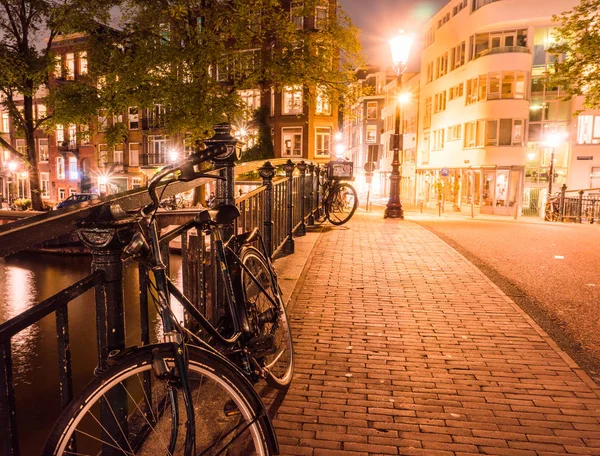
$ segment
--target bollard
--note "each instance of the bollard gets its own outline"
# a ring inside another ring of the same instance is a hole
[[[310,187],[310,191],[308,199],[309,199],[308,214],[308,218],[307,222],[309,226],[313,226],[315,222],[314,218],[313,209],[315,193],[315,185],[314,187],[315,179],[315,165],[312,163],[308,165],[308,169],[310,177],[310,181],[309,183]]]
[[[287,200],[286,229],[287,236],[283,248],[283,253],[290,254],[294,253],[293,224],[293,187],[292,183],[293,173],[295,166],[291,160],[289,160],[282,166],[286,174],[287,181],[286,186],[287,192],[286,196]]]
[[[274,223],[272,219],[274,194],[273,196],[273,183],[272,181],[276,173],[275,167],[268,161],[259,170],[260,175],[263,180],[262,184],[265,188],[263,231],[263,238],[267,252],[267,254],[271,259],[273,251],[273,227]]]
[[[296,166],[300,173],[300,223],[295,233],[299,236],[306,236],[305,211],[305,207],[306,197],[305,186],[306,180],[305,178],[306,174],[307,164],[303,161],[296,165]]]
[[[560,223],[564,221],[565,207],[566,200],[565,196],[567,188],[566,184],[563,184],[561,187],[560,208],[559,219]]]

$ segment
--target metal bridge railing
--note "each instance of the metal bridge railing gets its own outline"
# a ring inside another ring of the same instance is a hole
[[[97,204],[88,203],[19,220],[0,227],[0,258],[60,236],[76,232],[92,256],[91,274],[0,325],[0,447],[4,456],[20,456],[19,425],[31,425],[16,405],[13,358],[15,351],[14,336],[38,324],[42,318],[55,314],[55,336],[57,341],[59,377],[54,381],[63,409],[73,397],[73,369],[71,365],[71,347],[78,342],[71,339],[69,312],[75,299],[92,290],[94,298],[87,298],[90,306],[94,305],[96,322],[97,365],[94,374],[107,368],[108,354],[114,350],[121,350],[132,343],[132,334],[143,345],[155,340],[149,314],[146,270],[138,264],[140,317],[138,322],[124,321],[125,308],[124,289],[122,252],[132,234],[135,221],[129,214],[150,202],[144,188],[104,198]],[[233,161],[215,163],[216,171],[227,179],[217,182],[216,201],[236,204],[242,214],[228,234],[246,231],[257,227],[261,230],[270,256],[279,252],[294,253],[294,235],[306,234],[306,225],[313,225],[322,202],[319,176],[323,168],[315,164],[274,158],[271,162],[249,163],[235,167]],[[193,210],[160,211],[157,219],[162,230],[161,247],[164,251],[163,259],[169,258],[168,252],[176,242],[181,252],[183,292],[204,315],[213,320],[219,310],[219,295],[210,242],[194,228],[192,221],[198,212]],[[263,180],[259,187],[238,198],[234,198],[235,175],[257,170]],[[163,199],[211,181],[204,178],[191,183],[175,182],[164,189]],[[217,140],[231,141],[232,137],[222,134]],[[280,165],[286,176],[276,175]],[[35,423],[49,429],[52,423]],[[86,383],[93,375],[89,372],[89,378],[77,380]],[[46,383],[53,379],[43,378]]]

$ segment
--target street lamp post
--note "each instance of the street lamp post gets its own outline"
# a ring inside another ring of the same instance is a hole
[[[402,206],[400,199],[400,158],[399,160],[400,151],[403,147],[402,142],[403,138],[400,133],[401,111],[401,106],[402,100],[396,100],[395,111],[394,133],[392,141],[393,148],[392,169],[390,176],[390,196],[384,212],[384,218],[404,218]],[[393,62],[397,77],[398,84],[401,89],[402,86],[402,75],[406,69],[408,57],[413,40],[411,36],[405,34],[402,30],[401,33],[390,41]]]
[[[554,166],[555,150],[559,145],[565,138],[565,134],[557,133],[551,133],[546,136],[544,143],[550,148],[551,154],[549,167],[548,190],[548,199],[552,193],[553,182],[554,178]]]

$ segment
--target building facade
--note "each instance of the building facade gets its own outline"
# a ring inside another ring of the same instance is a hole
[[[575,131],[579,120],[571,116],[577,101],[561,102],[559,89],[546,87],[544,75],[553,61],[546,51],[552,43],[551,17],[573,7],[577,2],[573,0],[455,0],[450,2],[428,21],[425,28],[424,47],[421,57],[421,93],[419,107],[418,152],[416,171],[416,198],[428,202],[440,199],[453,202],[457,206],[471,202],[479,206],[481,213],[512,214],[521,209],[537,213],[550,183],[550,160],[554,157],[553,192],[564,183],[586,189],[588,180],[574,182],[574,175],[584,175],[597,159],[585,146],[586,155],[593,157],[585,167],[573,166],[572,155],[582,147]],[[552,150],[545,143],[549,133],[568,133],[568,139]],[[585,122],[591,126],[595,118],[586,118]],[[585,134],[593,141],[593,132]]]

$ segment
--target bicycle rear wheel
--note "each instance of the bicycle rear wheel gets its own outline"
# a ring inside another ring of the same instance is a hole
[[[47,440],[43,455],[73,455],[77,454],[110,455],[183,455],[186,432],[186,417],[183,395],[176,380],[159,375],[155,366],[164,360],[168,369],[173,369],[174,363],[171,344],[163,344],[138,349],[121,360],[105,373],[91,382],[78,397],[64,410]],[[196,446],[193,455],[269,455],[276,451],[276,445],[268,418],[261,402],[250,383],[227,362],[216,355],[195,347],[189,347],[189,373],[196,428]],[[173,409],[179,410],[179,421],[174,423]],[[169,394],[170,386],[175,394]]]
[[[264,354],[260,354],[256,357],[268,371],[267,381],[273,386],[278,387],[287,386],[292,380],[294,363],[292,338],[286,311],[278,284],[274,280],[267,262],[259,250],[250,246],[246,246],[240,256],[242,262],[248,269],[252,276],[242,269],[241,280],[248,321],[252,329],[256,335],[254,339],[262,339],[262,347],[267,347]]]
[[[327,217],[332,224],[337,225],[341,225],[347,222],[354,214],[358,206],[358,199],[356,191],[350,184],[344,183],[340,183],[334,187],[326,202],[325,208]]]

